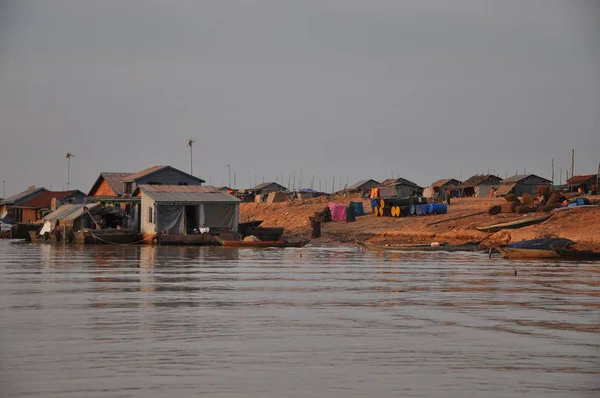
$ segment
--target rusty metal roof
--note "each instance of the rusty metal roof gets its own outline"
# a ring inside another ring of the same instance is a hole
[[[503,180],[501,184],[508,184],[517,183],[526,179],[532,177],[539,180],[539,182],[542,182],[547,184],[552,182],[551,181],[542,177],[538,176],[534,174],[528,174],[518,175],[519,174],[512,176]]]
[[[380,183],[373,179],[364,179],[366,180],[361,180],[347,187],[348,190],[358,189],[359,188],[363,185],[367,183],[372,181],[373,182],[376,184],[378,184]]]
[[[489,179],[495,179],[499,182],[503,180],[503,179],[497,176],[490,174],[476,174],[465,181],[460,185],[456,188],[466,188],[478,186]]]
[[[38,193],[47,191],[47,189],[43,187],[39,187],[41,188],[32,188],[27,190],[11,196],[3,200],[0,204],[5,204],[10,205],[14,204],[19,201],[25,199],[30,196],[40,194]]]
[[[441,179],[432,183],[431,186],[437,187],[441,187],[447,184],[452,181],[457,181],[457,183],[453,185],[459,185],[462,183],[458,180],[453,178],[449,178],[447,179]]]
[[[586,174],[584,175],[577,175],[571,178],[567,179],[566,184],[569,185],[576,185],[583,184],[587,183],[590,179],[595,179],[597,178],[597,174]]]
[[[61,199],[65,199],[77,193],[81,193],[83,196],[83,192],[76,190],[71,190],[67,191],[44,191],[25,201],[19,204],[19,207],[30,208],[39,208],[50,207],[53,198]]]
[[[70,204],[64,205],[60,207],[55,211],[45,216],[44,219],[45,221],[66,220],[73,220],[85,214],[89,210],[93,209],[101,204],[96,203],[94,204]]]
[[[233,203],[242,202],[239,198],[222,191],[215,187],[209,186],[168,185],[141,185],[136,188],[134,195],[141,192],[157,202],[200,203],[210,202]]]
[[[510,194],[517,184],[516,183],[508,184],[504,184],[505,179],[496,192],[496,195],[499,196],[504,196]]]
[[[140,178],[141,178],[154,173],[161,170],[168,168],[170,166],[158,165],[160,166],[155,166],[147,168],[138,172],[128,175],[127,177],[122,179],[122,182],[133,182]]]
[[[382,182],[381,182],[380,186],[403,185],[410,186],[421,188],[420,186],[413,182],[409,180],[402,178],[389,178],[391,179],[387,179]]]
[[[252,188],[249,189],[253,191],[256,190],[260,190],[269,186],[270,185],[274,184],[277,185],[279,190],[287,190],[287,188],[278,183],[274,182],[266,182],[259,184]]]

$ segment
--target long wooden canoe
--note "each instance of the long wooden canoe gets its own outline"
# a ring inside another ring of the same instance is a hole
[[[496,246],[495,248],[499,251],[503,258],[510,259],[555,259],[560,257],[554,250],[534,249],[514,248],[502,247]]]
[[[551,214],[543,217],[531,218],[526,218],[509,222],[480,227],[476,227],[476,229],[482,232],[497,232],[503,229],[515,229],[527,226],[538,224],[548,220],[551,216]]]
[[[573,260],[590,261],[600,261],[600,252],[593,251],[589,250],[581,250],[553,247],[553,250],[563,259]]]
[[[442,244],[438,246],[433,246],[429,244],[417,244],[395,245],[379,245],[359,240],[355,240],[358,246],[368,250],[379,251],[409,251],[413,252],[418,251],[425,251],[429,252],[434,251],[444,251],[448,252],[465,251],[476,251],[479,243],[477,242],[472,242],[464,244],[452,245],[446,244]]]
[[[221,246],[233,247],[246,248],[244,247],[253,248],[280,247],[302,247],[309,243],[311,239],[305,239],[298,241],[276,240],[278,241],[249,241],[227,240],[219,239],[218,242]]]

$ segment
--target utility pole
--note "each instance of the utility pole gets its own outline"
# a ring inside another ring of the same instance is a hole
[[[560,174],[559,185],[562,185],[562,168],[560,168]]]
[[[599,182],[600,178],[600,162],[598,166],[598,171],[597,173],[595,193],[597,195],[599,194],[600,190]]]
[[[552,158],[552,183],[554,186],[554,158]]]
[[[75,155],[67,151],[66,157],[68,162],[67,179],[67,190],[69,190],[70,182],[70,159]]]
[[[332,185],[332,189],[331,193],[333,193],[335,190],[335,175],[333,178]]]
[[[228,168],[229,183],[229,187],[230,189],[232,188],[231,181],[231,171],[229,163],[227,166]]]
[[[6,198],[5,191],[5,182],[3,179],[2,183],[3,193],[2,198],[4,199]]]
[[[190,175],[193,175],[193,168],[192,155],[192,151],[193,145],[195,142],[196,141],[191,138],[188,141],[188,145],[190,149]]]
[[[576,150],[572,149],[572,155],[571,172],[571,178],[575,177],[574,176],[574,155],[575,151]]]

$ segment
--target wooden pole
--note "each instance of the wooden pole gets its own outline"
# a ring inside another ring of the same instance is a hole
[[[554,186],[554,158],[552,158],[552,183]]]
[[[600,192],[600,188],[599,184],[600,178],[600,162],[598,166],[598,171],[597,173],[595,194],[598,195]]]

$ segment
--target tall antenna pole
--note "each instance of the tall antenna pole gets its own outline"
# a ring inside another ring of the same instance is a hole
[[[574,176],[574,155],[575,151],[576,150],[572,149],[572,156],[571,173],[571,178],[575,177]]]
[[[554,158],[552,158],[552,183],[554,186]]]
[[[2,183],[3,193],[2,198],[4,199],[6,198],[5,191],[5,182],[3,179]]]
[[[229,180],[228,184],[229,188],[232,188],[231,179],[231,171],[229,163],[227,166],[228,168],[228,172]]]
[[[68,162],[67,179],[67,190],[69,190],[70,182],[70,159],[75,155],[67,151],[66,157]]]
[[[193,175],[193,169],[192,152],[193,145],[195,142],[196,141],[191,138],[188,141],[188,145],[190,149],[190,175]]]

